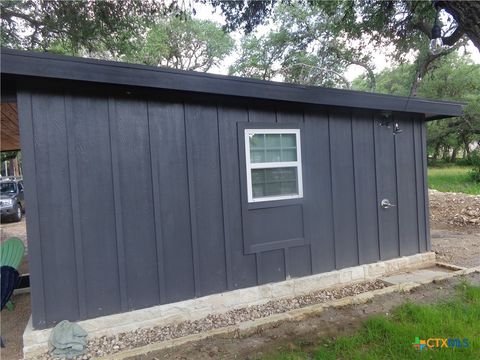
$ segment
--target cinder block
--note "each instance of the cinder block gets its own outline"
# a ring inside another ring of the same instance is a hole
[[[401,269],[405,269],[409,266],[409,262],[408,257],[403,257],[398,259],[397,258],[398,269],[403,270]]]
[[[335,272],[330,272],[302,278],[295,279],[294,287],[294,291],[295,295],[300,295],[315,291],[323,288],[332,286],[338,284],[340,281],[340,275],[338,271],[333,271]]]
[[[422,261],[425,263],[435,263],[436,259],[436,255],[434,252],[430,251],[431,252],[428,252],[420,254],[421,258],[422,256]]]
[[[262,294],[260,293],[260,289],[257,287],[252,287],[231,292],[231,295],[226,296],[222,298],[222,303],[226,310],[228,309],[251,303],[257,301],[262,298]],[[267,296],[270,297],[271,294],[269,289]],[[267,293],[264,289],[263,293],[267,295]]]
[[[340,283],[348,283],[352,281],[352,271],[349,269],[344,269],[339,271],[339,275]]]
[[[365,278],[365,271],[364,266],[359,266],[351,268],[352,281],[357,281],[366,279]]]
[[[376,263],[365,265],[365,269],[366,277],[370,279],[373,278],[379,277],[387,273],[387,265],[383,262],[379,262],[377,263]]]
[[[268,299],[272,298],[272,295],[271,288],[269,284],[265,284],[257,287],[259,293],[259,297],[262,299]]]
[[[286,297],[291,297],[295,295],[295,293],[294,280],[287,280],[289,281],[285,281],[278,283],[270,284],[271,288],[271,295],[273,299],[276,299]]]

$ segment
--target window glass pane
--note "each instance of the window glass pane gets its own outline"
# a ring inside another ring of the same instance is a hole
[[[267,196],[265,194],[264,188],[266,186],[263,184],[257,184],[252,186],[253,197],[256,198]]]
[[[297,151],[296,134],[256,134],[250,136],[249,140],[250,142],[250,159],[251,163],[274,162],[280,162],[297,161]]]
[[[265,150],[261,149],[261,150],[252,149],[250,152],[250,161],[253,163],[265,162]]]
[[[265,196],[273,196],[283,194],[282,191],[282,183],[280,182],[276,183],[269,183],[265,184]]]
[[[282,134],[281,137],[281,143],[283,148],[288,147],[295,147],[296,149],[296,135],[294,134]]]
[[[264,149],[265,147],[265,135],[263,134],[257,134],[250,136],[250,148],[253,149]]]
[[[265,169],[257,169],[252,171],[252,184],[264,184],[265,182]]]
[[[285,168],[277,168],[265,169],[266,173],[266,182],[274,182],[289,181],[296,180],[297,176],[297,171],[296,167],[287,167]]]
[[[296,149],[282,149],[282,161],[296,161],[297,159],[297,153]]]
[[[272,149],[280,149],[281,145],[281,135],[279,134],[266,134],[266,147]]]
[[[294,181],[282,182],[282,193],[285,194],[297,194],[298,192],[297,183],[295,179]]]
[[[278,162],[282,161],[281,150],[272,150],[268,149],[266,152],[266,162]]]
[[[293,195],[298,194],[298,188],[297,167],[284,167],[282,168],[252,169],[252,192],[254,198],[269,196],[288,195]]]

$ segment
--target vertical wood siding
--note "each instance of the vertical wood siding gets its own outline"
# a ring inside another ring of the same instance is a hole
[[[425,138],[423,120],[408,114],[393,114],[404,132],[394,136],[391,128],[377,125],[381,118],[373,112],[330,109],[290,109],[284,105],[228,104],[213,99],[198,103],[187,98],[137,97],[59,88],[34,90],[24,86],[17,96],[25,165],[26,197],[29,209],[28,232],[32,287],[33,325],[43,329],[64,319],[75,320],[99,316],[302,276],[429,250],[425,181]],[[244,147],[242,128],[269,126],[301,129],[304,199],[248,204],[246,200]],[[399,206],[386,210],[378,206],[384,197]]]

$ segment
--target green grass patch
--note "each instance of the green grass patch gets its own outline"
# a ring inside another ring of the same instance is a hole
[[[263,359],[291,360],[316,359],[320,360],[331,359],[367,359],[371,360],[388,359],[480,359],[480,287],[474,287],[465,283],[458,286],[458,294],[451,300],[433,305],[418,305],[411,303],[407,303],[395,309],[390,316],[375,316],[366,321],[360,330],[349,336],[343,336],[333,339],[326,339],[315,347],[313,351],[304,352],[300,349],[279,352]],[[430,338],[444,338],[459,339],[463,342],[465,338],[468,339],[468,347],[444,347],[421,350],[415,349],[413,345],[416,337],[426,340]]]
[[[445,167],[428,167],[428,182],[429,188],[444,192],[459,192],[476,195],[480,194],[480,182],[474,182],[469,175],[472,167],[451,166]]]

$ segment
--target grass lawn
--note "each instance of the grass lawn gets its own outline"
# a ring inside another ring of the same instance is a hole
[[[264,359],[286,360],[315,359],[416,359],[480,359],[480,287],[475,287],[462,283],[458,288],[458,295],[449,301],[432,305],[417,305],[410,303],[405,304],[399,307],[389,316],[375,316],[366,321],[360,330],[349,336],[342,336],[335,339],[327,339],[308,352],[299,351],[284,351]],[[463,342],[466,337],[468,340],[468,347],[446,347],[418,350],[412,345],[417,337],[426,340],[430,338],[446,338],[459,339]]]
[[[449,166],[447,167],[428,167],[428,180],[429,188],[444,192],[460,192],[470,194],[480,194],[480,183],[474,182],[469,178],[468,173],[471,167]]]

